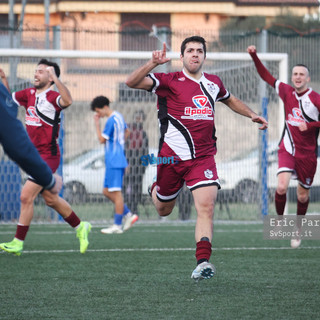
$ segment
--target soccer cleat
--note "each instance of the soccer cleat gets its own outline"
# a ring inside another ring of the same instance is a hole
[[[291,248],[295,249],[299,247],[301,243],[301,227],[300,229],[297,225],[294,229],[294,234],[295,234],[291,240]]]
[[[137,214],[132,214],[131,212],[129,213],[125,216],[124,215],[123,221],[124,219],[123,231],[126,231],[130,229],[139,218]]]
[[[101,233],[106,234],[122,234],[123,232],[121,225],[119,225],[113,224],[111,227],[107,228],[101,229]]]
[[[298,239],[291,239],[291,248],[295,249],[299,247],[301,243],[301,239],[300,238]]]
[[[15,254],[15,255],[20,256],[23,249],[23,244],[24,242],[18,239],[14,238],[11,242],[3,243],[0,244],[0,249],[4,250],[4,251]]]
[[[79,239],[80,245],[80,253],[85,253],[88,247],[89,243],[88,239],[88,235],[91,230],[92,225],[88,222],[84,222],[82,221],[76,231],[77,233],[77,238]]]
[[[213,277],[216,273],[216,269],[215,269],[214,265],[206,261],[204,261],[196,267],[194,271],[192,273],[191,278],[198,282],[200,280],[205,279],[209,279]]]

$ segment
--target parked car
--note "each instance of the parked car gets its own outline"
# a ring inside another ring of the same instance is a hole
[[[104,148],[102,147],[87,151],[67,161],[63,166],[64,194],[64,198],[71,203],[82,203],[87,201],[89,196],[96,195],[102,195],[104,177],[105,173]],[[148,165],[143,178],[143,194],[148,194],[148,187],[156,173],[156,165]],[[156,149],[150,149],[149,152],[156,155]]]
[[[260,187],[260,174],[259,149],[255,147],[255,149],[238,156],[227,162],[217,163],[218,174],[221,185],[221,189],[218,196],[230,202],[234,202],[253,203],[259,201]],[[269,196],[272,200],[277,184],[278,156],[277,157],[278,146],[278,142],[275,141],[268,144],[268,159],[267,176]],[[318,147],[318,168],[311,191],[312,196],[318,194],[320,189],[320,147]],[[298,183],[297,180],[291,180],[289,186],[290,198],[295,197],[296,187]]]

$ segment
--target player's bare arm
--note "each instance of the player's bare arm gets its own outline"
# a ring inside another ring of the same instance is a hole
[[[99,114],[96,113],[94,116],[94,120],[96,131],[97,136],[99,141],[101,144],[105,143],[106,139],[102,136],[101,132],[100,123],[100,118]]]
[[[229,96],[231,97],[227,99],[222,102],[227,105],[230,109],[239,114],[247,117],[251,118],[252,122],[254,122],[262,124],[262,126],[258,128],[261,130],[264,130],[268,128],[268,122],[262,117],[257,115],[252,109],[239,99],[232,95]]]
[[[46,69],[49,74],[50,78],[50,80],[54,81],[55,84],[61,96],[59,103],[60,103],[61,107],[66,108],[71,105],[73,101],[69,90],[68,89],[61,81],[56,75],[54,68],[55,67],[49,66]]]
[[[130,134],[130,131],[127,127],[124,133],[125,140],[127,140],[129,138]]]
[[[151,89],[153,85],[153,80],[146,76],[153,70],[153,69],[159,65],[166,63],[171,59],[166,57],[166,45],[164,42],[163,47],[163,49],[154,51],[153,50],[152,57],[146,64],[132,72],[129,76],[126,81],[126,85],[131,88],[149,90]]]
[[[0,77],[3,84],[7,89],[10,94],[11,92],[9,86],[9,84],[7,80],[7,78],[5,74],[5,73],[1,67],[0,70]]]

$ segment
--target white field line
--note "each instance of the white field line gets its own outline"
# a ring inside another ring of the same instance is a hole
[[[163,252],[186,251],[194,251],[196,248],[115,248],[113,249],[88,249],[87,252],[94,252],[92,253],[101,252],[121,252],[125,253],[132,252]],[[237,247],[233,248],[229,247],[223,248],[213,248],[213,251],[250,251],[273,250],[294,250],[289,247]],[[41,253],[41,254],[45,253],[49,254],[58,253],[79,253],[79,250],[25,250],[22,254],[36,254]],[[306,249],[319,250],[320,247],[303,247],[299,249],[300,250]],[[1,251],[0,254],[5,252]]]
[[[145,230],[141,231],[141,229],[136,229],[130,230],[130,233],[141,233],[139,232],[148,233],[194,233],[194,230],[192,229],[187,230],[183,229],[179,230],[175,229],[174,230],[152,229],[152,228]],[[217,229],[219,230],[214,230],[214,233],[262,233],[264,229],[249,230],[251,229],[237,229],[221,230]],[[72,230],[64,231],[36,231],[32,230],[31,232],[32,234],[41,235],[48,235],[69,234],[73,234],[76,232]],[[15,232],[13,231],[0,231],[0,235],[12,234]],[[100,229],[100,226],[99,228],[93,227],[92,230],[91,232],[96,233],[101,233],[98,231],[94,231],[93,229]]]

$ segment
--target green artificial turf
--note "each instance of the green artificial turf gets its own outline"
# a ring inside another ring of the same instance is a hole
[[[320,240],[303,241],[301,247],[295,250],[290,248],[289,240],[263,240],[263,225],[259,223],[248,224],[235,222],[231,224],[216,223],[213,244],[212,260],[218,272],[214,278],[195,283],[190,277],[196,263],[195,258],[194,227],[193,223],[160,222],[156,223],[147,223],[139,222],[131,229],[122,235],[104,235],[100,233],[101,226],[94,225],[91,233],[89,250],[83,255],[78,252],[78,241],[72,229],[66,224],[41,225],[33,224],[25,242],[24,253],[19,257],[4,253],[0,253],[0,319],[176,319],[316,319],[320,313],[319,293],[320,275],[319,270],[320,254]],[[0,225],[0,242],[9,241],[14,237],[15,225]]]

